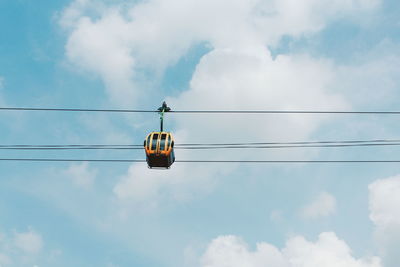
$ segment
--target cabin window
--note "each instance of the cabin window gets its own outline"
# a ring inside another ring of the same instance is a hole
[[[150,149],[150,145],[151,135],[148,135],[146,143],[147,149]]]
[[[167,146],[169,150],[171,146],[171,144],[172,138],[170,134],[168,137],[168,141]]]
[[[162,134],[161,136],[160,145],[160,151],[161,151],[165,150],[166,136],[167,136],[166,134]]]
[[[151,150],[156,150],[157,146],[157,143],[159,134],[153,134],[152,142],[152,146]]]

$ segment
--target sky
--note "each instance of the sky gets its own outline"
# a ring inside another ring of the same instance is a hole
[[[0,107],[12,107],[157,109],[164,99],[173,110],[398,110],[397,100],[400,95],[400,2],[393,0],[65,0],[40,1],[26,0],[0,0]],[[400,223],[400,167],[394,163],[359,164],[230,164],[176,163],[167,171],[149,170],[145,163],[41,162],[0,162],[0,267],[90,266],[225,267],[399,267]],[[302,141],[400,139],[397,116],[305,114],[166,114],[165,128],[173,133],[177,143],[288,142]],[[0,111],[1,144],[141,144],[149,132],[159,130],[158,114],[81,113]],[[399,147],[310,148],[198,151],[176,150],[176,159],[240,160],[399,160]],[[121,158],[144,159],[144,151],[2,151],[0,158],[69,158],[90,159]]]

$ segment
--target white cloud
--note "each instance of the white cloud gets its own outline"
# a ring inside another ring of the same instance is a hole
[[[11,259],[6,255],[2,253],[0,253],[0,266],[4,266],[2,265],[6,266],[12,263]]]
[[[384,227],[394,224],[400,225],[400,175],[396,176],[378,180],[369,185],[369,189],[370,195],[369,194],[370,208],[370,218],[376,225]]]
[[[289,35],[294,37],[316,33],[330,21],[342,16],[373,9],[380,1],[339,0],[329,1],[306,0],[300,5],[298,1],[224,0],[185,1],[175,0],[154,0],[128,4],[108,6],[100,1],[77,0],[64,10],[60,20],[61,25],[70,33],[66,47],[66,56],[71,63],[83,69],[97,74],[102,78],[113,101],[119,104],[143,103],[144,95],[151,99],[151,90],[142,91],[140,85],[146,79],[144,73],[157,74],[186,54],[190,47],[199,43],[208,43],[212,51],[202,57],[193,75],[189,89],[176,97],[167,100],[174,109],[182,108],[253,109],[346,109],[350,105],[339,95],[328,90],[335,77],[334,69],[329,61],[317,60],[305,55],[271,57],[266,46],[276,43],[282,36]],[[300,140],[308,138],[329,117],[305,116],[231,116],[227,119],[220,117],[206,117],[199,115],[195,120],[182,116],[176,118],[177,131],[189,141],[207,141],[212,138],[214,142],[225,140],[228,132],[230,141],[256,140]],[[204,166],[200,168],[175,165],[170,171],[163,173],[146,170],[142,164],[134,164],[115,186],[114,192],[119,199],[135,199],[139,201],[171,195],[181,199],[185,188],[201,184],[200,188],[210,189],[206,182],[220,176],[220,168],[215,166]],[[182,158],[201,158],[203,154],[186,152],[176,155]],[[264,153],[265,160],[272,156],[276,159],[290,154],[285,152]],[[302,155],[301,151],[294,150],[290,156]],[[231,173],[235,166],[225,168],[225,173]],[[213,129],[213,133],[204,133],[204,128]],[[245,158],[250,155],[245,152],[241,157]],[[217,153],[213,156],[217,158],[222,156]],[[185,138],[179,138],[179,142],[184,142]]]
[[[97,175],[97,170],[93,169],[90,169],[89,166],[88,162],[84,162],[80,164],[73,164],[64,172],[66,176],[72,180],[74,184],[80,187],[88,188],[92,186],[94,182]]]
[[[237,109],[306,109],[311,106],[316,109],[341,109],[349,106],[341,97],[327,90],[333,76],[332,70],[329,62],[314,60],[306,56],[280,56],[273,61],[267,49],[260,47],[250,47],[246,49],[216,49],[202,58],[193,76],[191,83],[191,89],[174,98],[167,99],[168,103],[176,109]],[[302,140],[308,138],[324,121],[328,120],[329,116],[321,117],[288,115],[284,116],[250,116],[242,115],[225,117],[221,116],[206,116],[198,115],[190,117],[175,115],[174,118],[177,129],[181,129],[175,138],[181,143],[188,142],[212,142],[259,141]],[[188,165],[182,166],[175,164],[171,170],[162,174],[143,169],[143,165],[138,164],[130,168],[129,173],[116,187],[115,191],[119,197],[125,194],[135,194],[141,197],[159,195],[161,189],[170,186],[170,190],[175,190],[176,180],[184,181],[184,184],[195,183],[200,180],[208,181],[212,177],[218,179],[221,167],[213,165],[203,166]],[[281,151],[260,151],[256,153],[241,152],[240,159],[259,156],[263,159],[295,158],[305,153],[301,150]],[[199,151],[193,152],[178,150],[176,156],[180,159],[192,158],[197,159],[239,159],[232,152],[227,158],[225,152],[213,152],[212,158]],[[225,173],[230,173],[236,167],[224,165]],[[203,131],[212,128],[211,132]]]
[[[369,0],[365,1],[361,0],[352,1],[342,0],[337,0],[333,1],[327,0],[307,0],[303,1],[285,0],[279,1],[259,1],[257,12],[260,13],[271,14],[263,19],[256,20],[257,24],[270,39],[272,41],[276,41],[284,35],[287,35],[296,37],[315,33],[323,29],[330,21],[352,14],[363,13],[360,11],[373,9],[380,5],[381,0]]]
[[[278,109],[306,109],[310,107],[317,109],[335,109],[345,108],[347,105],[340,95],[332,93],[327,89],[332,81],[334,74],[329,62],[315,60],[306,56],[278,56],[274,61],[266,48],[256,46],[238,50],[234,49],[216,49],[203,57],[196,69],[191,82],[191,89],[174,98],[168,99],[171,105],[177,109],[188,107],[192,109]],[[230,132],[233,138],[247,137],[253,140],[301,139],[305,138],[316,129],[323,120],[321,117],[289,115],[285,116],[252,116],[240,115],[225,117],[217,116],[209,117],[199,116],[194,119],[183,116],[177,117],[178,124],[181,128],[190,129],[188,135],[193,139],[213,137],[215,141],[216,136],[227,139],[222,133]],[[204,137],[204,127],[213,129],[213,134]],[[238,124],[241,128],[239,133]],[[222,118],[224,123],[220,124]]]
[[[94,9],[98,12],[101,12],[101,5],[98,4],[101,2],[96,2],[89,0],[75,0],[63,11],[61,15],[59,13],[59,22],[62,27],[66,29],[75,27],[77,22],[78,21],[84,16],[86,11],[89,12],[90,9]]]
[[[358,259],[352,256],[351,250],[345,242],[341,240],[332,232],[326,232],[320,234],[316,242],[307,241],[303,236],[298,236],[291,238],[286,242],[286,246],[281,250],[270,244],[263,242],[257,244],[255,250],[251,251],[246,243],[236,236],[221,236],[215,239],[209,244],[207,249],[201,259],[201,267],[261,267],[267,266],[282,267],[339,267],[382,267],[379,257],[366,257]]]
[[[113,101],[118,103],[125,104],[127,99],[135,99],[135,94],[133,76],[134,59],[130,55],[131,51],[126,44],[126,34],[129,30],[124,20],[116,12],[111,12],[104,17],[103,16],[102,20],[96,23],[86,16],[79,21],[79,25],[69,38],[66,48],[67,57],[73,62],[84,69],[88,70],[100,75],[104,82]]]
[[[11,266],[34,266],[37,261],[43,256],[43,251],[44,243],[41,234],[29,228],[28,231],[24,232],[13,231],[12,233],[0,233],[0,266],[4,267]]]
[[[160,201],[165,201],[171,199],[180,201],[190,199],[208,190],[213,187],[217,180],[218,176],[222,175],[229,170],[216,170],[197,165],[183,165],[177,164],[173,165],[171,169],[165,171],[161,170],[149,170],[145,164],[133,164],[129,169],[127,174],[123,176],[114,188],[114,192],[117,198],[124,203],[135,206],[142,203],[146,203],[146,210],[150,207],[156,207]],[[182,157],[186,157],[183,153]]]
[[[218,49],[247,47],[256,45],[261,46],[275,43],[284,35],[298,36],[319,31],[330,20],[342,14],[351,14],[375,7],[381,1],[375,0],[362,1],[358,0],[326,0],[322,1],[310,0],[298,2],[293,0],[277,1],[245,0],[206,0],[202,1],[156,0],[128,4],[108,6],[100,1],[76,0],[61,14],[60,23],[70,33],[66,47],[66,54],[69,61],[85,70],[96,73],[102,78],[113,101],[122,104],[136,103],[145,92],[139,89],[138,83],[143,77],[141,71],[149,68],[156,72],[162,72],[165,67],[175,62],[186,53],[191,46],[200,42],[205,42]]]
[[[391,177],[384,179],[380,179],[374,182],[369,185],[369,198],[370,218],[376,226],[376,237],[382,253],[386,266],[391,267],[397,266],[400,259],[398,252],[400,241],[400,175],[397,176]]]
[[[333,214],[336,210],[336,200],[334,196],[326,192],[321,192],[312,202],[303,207],[300,211],[302,217],[306,219],[316,219],[321,217],[325,217]]]
[[[24,252],[28,254],[36,254],[40,252],[42,250],[43,246],[43,241],[41,235],[34,231],[30,229],[28,232],[22,232],[20,233],[16,232],[14,236],[14,244],[16,248],[20,249]]]
[[[371,108],[381,108],[382,103],[394,104],[396,97],[392,97],[398,93],[397,89],[400,83],[399,75],[400,63],[400,46],[389,39],[384,39],[371,50],[358,52],[349,66],[340,66],[337,71],[338,75],[338,83],[335,87],[341,87],[343,92],[346,92],[346,95],[354,105]],[[374,128],[373,126],[368,128]]]
[[[281,224],[284,220],[283,212],[280,210],[275,210],[271,211],[271,212],[269,217],[271,221],[277,224]]]

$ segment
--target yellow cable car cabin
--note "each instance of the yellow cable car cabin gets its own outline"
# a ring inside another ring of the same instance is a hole
[[[174,163],[175,159],[174,150],[173,151],[174,144],[174,140],[171,133],[167,132],[151,132],[146,138],[144,142],[144,146],[146,154],[146,160],[149,168],[164,168],[168,169]]]

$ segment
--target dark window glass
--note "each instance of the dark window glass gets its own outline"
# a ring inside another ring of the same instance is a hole
[[[153,134],[152,143],[152,148],[150,149],[155,150],[156,150],[157,144],[157,142],[159,134]]]
[[[150,149],[150,144],[151,136],[150,134],[147,138],[147,145],[146,143],[147,149]]]
[[[167,134],[163,134],[161,135],[160,146],[160,151],[163,151],[165,149],[166,135]]]
[[[169,149],[171,145],[171,137],[169,134],[168,138],[167,149]]]

